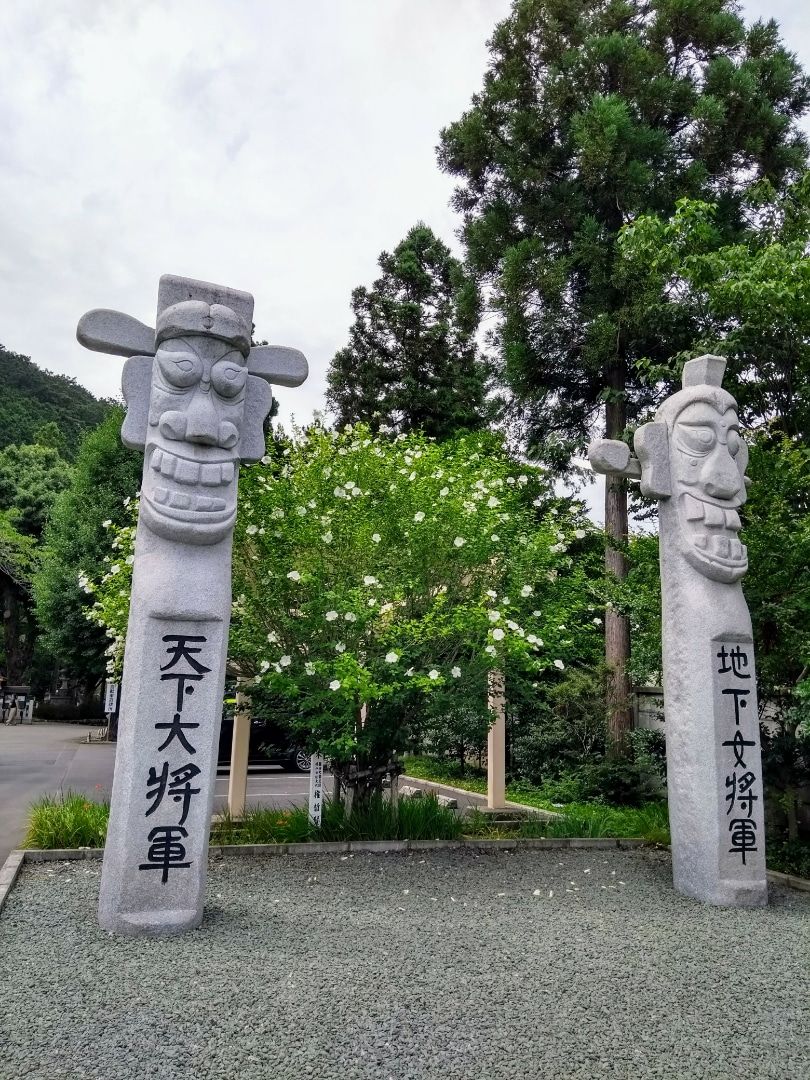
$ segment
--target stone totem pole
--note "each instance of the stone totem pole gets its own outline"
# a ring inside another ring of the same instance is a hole
[[[635,458],[624,443],[606,439],[591,445],[588,455],[594,470],[639,480],[643,494],[659,498],[660,563],[662,591],[664,698],[674,885],[678,891],[708,903],[730,906],[759,906],[767,903],[762,773],[751,620],[740,583],[747,569],[747,551],[738,538],[740,523],[738,509],[746,499],[748,451],[740,436],[735,398],[721,388],[725,359],[704,355],[685,364],[681,390],[664,401],[653,422],[639,428],[634,437]]]
[[[90,349],[129,357],[123,369],[123,390],[128,409],[122,431],[123,443],[145,454],[121,697],[119,732],[110,818],[101,879],[99,918],[102,928],[128,936],[170,934],[198,926],[202,918],[209,832],[215,779],[231,605],[231,552],[240,461],[256,461],[264,454],[263,422],[272,406],[271,384],[298,386],[307,378],[307,361],[298,350],[271,346],[251,347],[253,297],[247,293],[167,274],[160,279],[156,330],[115,311],[94,310],[81,317],[77,339]]]

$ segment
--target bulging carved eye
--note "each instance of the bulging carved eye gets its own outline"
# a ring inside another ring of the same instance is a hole
[[[739,452],[741,444],[741,440],[738,432],[732,429],[728,431],[727,440],[727,444],[728,450],[731,456],[736,457]]]
[[[229,360],[221,360],[213,365],[211,371],[211,378],[212,384],[217,393],[226,398],[236,397],[245,388],[247,376],[247,368]]]
[[[160,371],[169,386],[180,388],[188,388],[199,382],[203,372],[203,364],[200,358],[189,352],[174,352],[163,349],[159,349],[156,355]]]
[[[690,454],[700,456],[705,456],[711,451],[716,442],[716,434],[712,426],[702,425],[693,425],[681,424],[678,428],[679,441],[683,450]]]

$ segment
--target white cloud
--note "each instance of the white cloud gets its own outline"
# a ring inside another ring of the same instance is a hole
[[[416,221],[423,218],[450,244],[458,223],[447,204],[454,183],[437,169],[434,150],[442,127],[460,116],[479,87],[486,64],[486,41],[507,0],[441,0],[429,3],[312,0],[304,7],[233,0],[226,8],[212,0],[139,3],[59,0],[14,0],[4,7],[0,38],[4,56],[22,58],[0,68],[0,220],[3,242],[0,252],[0,342],[49,369],[67,373],[98,394],[118,395],[121,360],[83,350],[74,339],[76,320],[89,307],[115,307],[152,324],[160,274],[179,273],[249,290],[256,298],[255,319],[258,336],[303,349],[310,361],[311,379],[299,390],[280,389],[281,420],[323,407],[324,375],[332,354],[346,342],[351,288],[374,280],[379,251],[393,247]]]
[[[8,61],[0,69],[0,342],[51,370],[67,373],[98,394],[118,395],[121,360],[85,351],[74,340],[76,320],[89,307],[112,306],[152,323],[160,273],[181,273],[252,291],[258,336],[303,349],[310,361],[311,378],[300,390],[280,389],[282,421],[323,407],[324,376],[332,354],[346,342],[351,288],[374,280],[379,251],[392,248],[416,221],[424,218],[452,246],[458,222],[447,205],[454,182],[438,170],[434,153],[441,128],[460,116],[481,84],[487,61],[486,40],[510,6],[508,0],[311,0],[307,5],[205,0],[6,0],[0,25],[0,47]],[[790,48],[810,62],[810,33],[796,0],[752,1],[744,5],[747,18],[776,17]]]

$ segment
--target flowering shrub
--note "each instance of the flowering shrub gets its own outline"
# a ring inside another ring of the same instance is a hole
[[[595,651],[601,636],[591,584],[597,547],[577,561],[570,552],[593,534],[577,507],[557,498],[541,470],[516,465],[495,435],[465,435],[439,445],[416,434],[389,439],[360,426],[335,434],[317,426],[272,440],[263,462],[242,468],[233,562],[234,603],[229,654],[233,671],[251,682],[255,710],[268,696],[283,697],[306,744],[330,757],[343,777],[383,764],[404,745],[427,697],[457,709],[465,700],[485,709],[487,672],[495,668],[531,681],[558,677],[568,664]],[[131,525],[115,534],[109,568],[98,588],[93,614],[111,633],[111,664],[119,665],[133,536]]]

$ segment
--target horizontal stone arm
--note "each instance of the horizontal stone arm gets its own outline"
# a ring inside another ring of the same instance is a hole
[[[308,376],[308,363],[304,354],[295,348],[270,345],[252,347],[248,357],[248,370],[250,374],[259,377],[272,384],[288,387],[296,387],[302,384]]]
[[[638,460],[633,456],[629,447],[623,441],[602,439],[591,443],[588,449],[588,458],[592,468],[595,472],[609,475],[617,475],[636,480],[641,480],[641,466]]]
[[[82,316],[79,321],[76,334],[78,341],[89,350],[127,357],[139,355],[154,356],[156,349],[154,330],[133,317],[110,309],[93,309]]]

